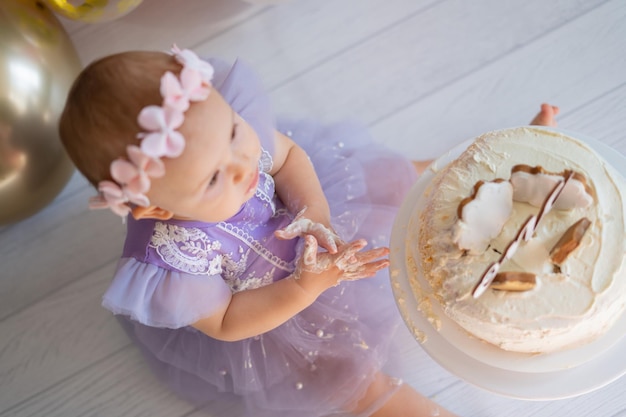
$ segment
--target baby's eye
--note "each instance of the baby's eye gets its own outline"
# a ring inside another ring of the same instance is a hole
[[[219,171],[215,173],[208,184],[208,187],[211,187],[217,183],[218,177]]]
[[[231,140],[233,140],[235,139],[238,128],[238,123],[234,123],[232,129],[231,136]]]

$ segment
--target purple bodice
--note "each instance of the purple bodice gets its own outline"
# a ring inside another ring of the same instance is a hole
[[[210,223],[171,219],[166,221],[149,219],[141,220],[128,219],[128,237],[125,244],[122,256],[155,265],[166,270],[176,270],[190,275],[221,276],[233,292],[259,287],[283,278],[294,271],[295,247],[299,239],[281,240],[274,236],[274,231],[287,226],[293,217],[275,195],[274,179],[266,172],[271,168],[271,157],[264,151],[259,166],[260,171],[259,182],[254,197],[245,203],[237,214],[228,220],[216,223]]]

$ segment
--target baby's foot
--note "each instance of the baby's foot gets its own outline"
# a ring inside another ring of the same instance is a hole
[[[433,161],[432,158],[431,160],[413,161],[412,162],[416,171],[420,176]]]
[[[555,127],[558,125],[554,119],[559,112],[559,107],[543,103],[540,111],[536,116],[530,123],[530,125],[547,126]]]

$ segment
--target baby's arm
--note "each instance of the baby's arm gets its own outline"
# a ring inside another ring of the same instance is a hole
[[[259,335],[277,327],[313,303],[322,292],[344,280],[354,280],[374,276],[378,270],[388,267],[389,263],[388,259],[380,259],[388,254],[388,248],[383,248],[361,251],[367,245],[363,239],[344,245],[334,254],[323,252],[318,253],[317,241],[310,235],[305,237],[304,253],[299,261],[295,272],[291,276],[266,286],[233,294],[227,304],[210,317],[198,321],[191,326],[214,338],[227,341],[235,341]]]
[[[276,193],[293,214],[299,213],[306,208],[301,217],[309,219],[314,223],[318,223],[331,230],[329,206],[314,168],[306,152],[288,137],[276,131],[274,165],[270,173],[274,178],[276,186]],[[317,236],[321,246],[330,251],[335,253],[335,248],[329,246]]]
[[[304,150],[286,136],[277,132],[274,156],[274,164],[270,173],[274,178],[278,195],[292,213],[300,213],[306,207],[302,217],[283,230],[278,232],[281,238],[289,239],[301,234],[305,234],[305,249],[295,272],[291,276],[266,286],[233,294],[227,304],[210,317],[197,321],[192,326],[210,336],[222,340],[233,341],[255,336],[276,328],[312,304],[319,295],[342,280],[352,280],[370,277],[389,265],[389,260],[381,258],[388,254],[388,248],[380,248],[362,251],[368,242],[361,240],[345,244],[337,238],[338,248],[329,248],[328,239],[317,239],[312,236],[326,236],[324,229],[330,229],[330,209],[313,166]],[[318,252],[317,241],[332,253]]]

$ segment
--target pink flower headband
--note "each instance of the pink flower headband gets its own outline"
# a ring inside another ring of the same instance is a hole
[[[175,45],[170,49],[175,58],[183,67],[179,78],[168,70],[162,77],[160,83],[160,92],[164,102],[161,106],[151,105],[144,107],[138,115],[138,123],[145,131],[136,135],[141,141],[140,146],[131,145],[127,146],[127,159],[119,158],[111,162],[110,173],[114,181],[105,180],[98,183],[98,195],[89,199],[89,206],[92,209],[108,208],[124,218],[131,210],[129,203],[145,207],[151,205],[146,195],[151,185],[151,179],[163,176],[165,172],[161,157],[173,158],[181,155],[185,146],[185,139],[177,129],[183,124],[185,112],[192,102],[205,100],[210,93],[211,83],[214,71],[209,63],[200,59],[195,53],[187,49],[181,50]]]

